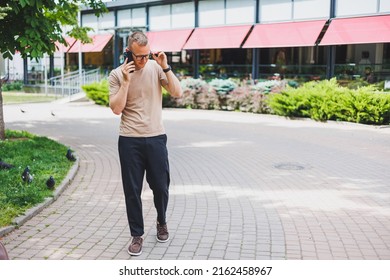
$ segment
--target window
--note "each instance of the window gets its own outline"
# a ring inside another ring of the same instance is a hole
[[[184,3],[167,5],[152,6],[149,10],[149,30],[154,31],[158,30],[179,29],[194,27],[195,23],[195,10],[193,2],[188,2]]]
[[[206,1],[203,0],[199,1],[199,26],[202,27],[209,26],[224,25],[225,23],[225,12],[224,1],[222,0],[208,0]]]
[[[171,25],[171,5],[165,5],[161,6],[156,6],[150,7],[149,12],[149,20],[150,30],[159,30],[170,29]]]
[[[255,21],[255,1],[251,0],[236,0],[232,1],[232,0],[226,2],[226,24],[233,24],[250,23],[254,23]]]
[[[188,3],[174,4],[172,6],[172,28],[175,29],[190,28],[195,26],[195,7],[193,2],[186,2]]]
[[[98,18],[99,28],[100,29],[105,29],[114,28],[115,26],[115,16],[114,12],[108,12],[110,13],[106,13],[102,14],[102,16]],[[95,31],[97,31],[96,29]]]
[[[290,0],[282,0],[278,1],[270,0],[264,0],[260,1],[260,21],[263,22],[287,21],[292,19],[292,3],[294,3]]]
[[[82,16],[82,26],[85,27],[90,27],[94,29],[92,32],[97,32],[98,30],[98,21],[96,16],[94,15],[96,14],[86,14]]]
[[[330,1],[328,0],[294,0],[294,19],[311,19],[324,18],[328,18],[330,14]]]
[[[377,1],[357,0],[341,0],[343,1],[338,0],[337,2],[336,0],[336,16],[338,17],[343,16],[360,15],[376,13],[377,11]]]

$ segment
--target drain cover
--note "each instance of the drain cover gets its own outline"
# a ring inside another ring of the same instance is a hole
[[[275,167],[275,168],[283,170],[301,170],[305,169],[305,166],[301,164],[297,163],[280,163],[273,166]]]

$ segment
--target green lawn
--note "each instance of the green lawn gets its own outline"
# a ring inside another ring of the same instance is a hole
[[[55,100],[59,97],[49,94],[48,95],[40,93],[28,93],[12,91],[4,91],[2,92],[3,98],[3,104],[13,104],[22,103],[43,102],[49,102]]]
[[[56,182],[54,189],[60,184],[70,170],[74,163],[69,161],[66,157],[67,147],[46,137],[41,137],[22,131],[16,131],[6,130],[6,141],[0,141],[0,160],[14,166],[10,169],[0,169],[0,227],[10,225],[15,217],[22,214],[28,209],[39,203],[43,202],[46,197],[52,196],[53,190],[48,189],[46,182],[52,175]],[[29,165],[33,179],[31,183],[24,182],[21,177],[24,170]]]

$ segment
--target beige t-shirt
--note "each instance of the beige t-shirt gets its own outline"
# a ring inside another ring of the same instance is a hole
[[[131,75],[131,80],[129,85],[126,105],[122,113],[119,133],[121,136],[134,137],[150,137],[160,135],[166,133],[162,121],[162,80],[166,82],[167,78],[161,67],[153,60],[149,60],[142,69],[134,71]],[[123,76],[119,67],[111,71],[109,78],[109,82],[110,96],[115,94],[119,91]]]

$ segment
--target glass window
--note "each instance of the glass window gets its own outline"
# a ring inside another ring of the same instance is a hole
[[[193,2],[186,2],[188,3],[174,4],[172,6],[172,28],[175,29],[186,28],[195,26],[195,7]]]
[[[324,18],[328,18],[330,14],[330,1],[328,0],[294,0],[294,19],[309,19]]]
[[[98,18],[99,25],[99,29],[103,29],[114,28],[115,26],[115,16],[114,12],[110,12],[108,13],[103,13],[101,17]]]
[[[281,0],[276,2],[275,0],[264,0],[260,1],[260,20],[261,22],[284,21],[291,20],[292,18],[292,1],[290,0]]]
[[[206,26],[210,26],[221,25],[225,24],[225,13],[224,0],[201,0],[203,1],[199,1],[199,26],[203,27]]]
[[[377,12],[377,1],[358,0],[341,0],[336,1],[336,17],[343,16],[359,15],[375,13]]]
[[[171,27],[171,5],[163,5],[159,6],[156,6],[150,7],[149,12],[149,24],[150,30],[157,30],[170,29]]]
[[[96,14],[86,14],[82,16],[82,26],[85,27],[90,27],[94,29],[92,32],[93,33],[98,31],[98,21],[96,16],[94,15]]]
[[[251,0],[232,0],[226,2],[226,24],[231,24],[250,23],[254,23],[255,21],[255,1]]]
[[[390,12],[390,1],[386,0],[380,0],[380,3],[379,12]]]
[[[146,25],[146,13],[145,8],[139,8],[135,9],[132,9],[132,14],[131,19],[132,17],[132,22],[131,26],[134,27],[145,27]]]
[[[131,9],[126,9],[128,10],[119,10],[117,14],[118,18],[118,27],[130,27],[131,25]]]

